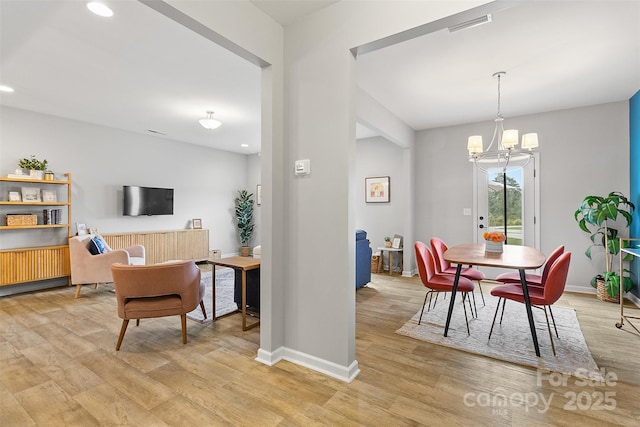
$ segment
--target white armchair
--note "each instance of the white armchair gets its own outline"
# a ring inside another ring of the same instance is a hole
[[[77,299],[80,293],[81,286],[85,284],[95,284],[96,288],[98,283],[109,283],[113,282],[111,265],[115,263],[119,263],[127,265],[145,265],[145,248],[141,245],[137,245],[123,249],[112,249],[107,246],[107,252],[95,255],[91,254],[88,247],[91,241],[92,235],[81,235],[69,238],[69,244],[71,271],[71,284],[77,286],[75,296]]]

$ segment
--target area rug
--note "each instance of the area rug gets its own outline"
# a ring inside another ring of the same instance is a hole
[[[216,269],[216,316],[218,317],[235,311],[238,309],[237,305],[234,301],[234,288],[235,274],[233,269],[230,268]],[[201,273],[201,280],[205,285],[205,290],[204,303],[208,318],[211,319],[212,307],[212,271],[206,271]],[[194,310],[186,315],[188,318],[202,323],[205,321],[203,317],[201,308],[199,306]]]
[[[478,318],[473,318],[469,315],[470,337],[467,333],[464,315],[459,296],[457,297],[447,338],[443,336],[449,304],[449,297],[444,301],[441,293],[436,307],[428,311],[426,306],[420,326],[418,323],[420,310],[402,327],[396,333],[416,339],[433,343],[509,362],[530,366],[545,371],[558,372],[583,378],[602,380],[602,375],[587,346],[574,309],[553,305],[553,312],[558,330],[559,338],[554,335],[557,358],[553,355],[543,310],[533,308],[533,312],[541,355],[536,357],[525,307],[522,303],[507,301],[502,324],[500,325],[500,311],[490,341],[488,338],[498,298],[485,294],[486,306],[482,306],[481,301],[478,297]]]

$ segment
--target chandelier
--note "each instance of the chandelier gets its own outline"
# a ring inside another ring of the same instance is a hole
[[[520,167],[524,167],[533,156],[533,149],[538,147],[538,140],[537,133],[529,133],[522,135],[521,148],[515,148],[518,144],[518,130],[514,129],[504,129],[503,118],[500,108],[501,95],[500,88],[501,78],[505,76],[507,72],[501,71],[493,74],[493,77],[497,78],[498,83],[497,112],[494,131],[491,142],[484,152],[483,147],[482,136],[478,135],[470,136],[468,140],[467,148],[469,152],[469,161],[472,161],[480,169],[486,172],[492,168],[498,168],[505,172],[507,168]]]

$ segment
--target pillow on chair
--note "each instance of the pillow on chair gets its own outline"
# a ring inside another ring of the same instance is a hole
[[[108,245],[100,235],[97,235],[90,239],[88,246],[89,252],[93,255],[103,254],[112,251]]]

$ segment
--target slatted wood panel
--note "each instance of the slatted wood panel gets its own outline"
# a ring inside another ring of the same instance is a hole
[[[70,276],[69,247],[66,245],[31,248],[12,249],[0,251],[0,286],[43,280],[62,277]]]
[[[114,249],[119,249],[138,244],[145,246],[146,260],[146,264],[153,264],[170,260],[181,259],[192,259],[198,261],[208,259],[209,243],[209,232],[205,229],[198,229],[196,230],[175,230],[151,232],[131,233],[114,233],[102,235],[107,243]]]

